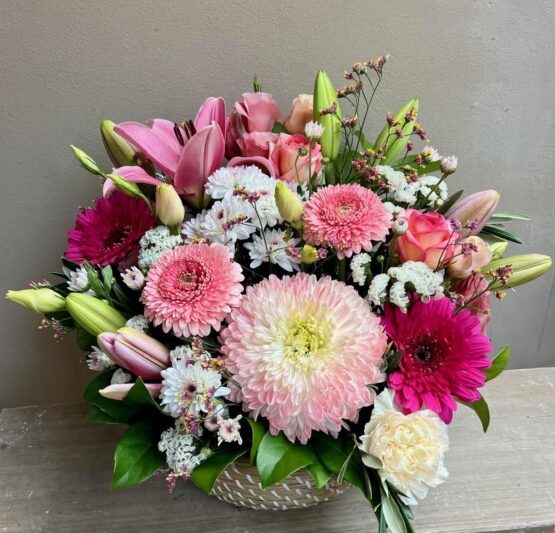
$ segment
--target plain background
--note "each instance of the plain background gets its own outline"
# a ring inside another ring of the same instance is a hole
[[[356,61],[387,53],[391,55],[368,129],[373,134],[380,129],[387,111],[394,111],[414,95],[421,98],[420,120],[441,153],[459,155],[459,170],[451,179],[451,192],[463,187],[467,193],[492,187],[502,194],[502,210],[527,213],[534,221],[513,226],[527,244],[514,253],[541,252],[554,255],[555,151],[553,147],[555,46],[554,31],[555,5],[551,0],[367,1],[209,1],[113,0],[1,1],[1,100],[0,117],[2,190],[0,196],[1,257],[0,290],[25,287],[29,280],[40,280],[47,271],[55,271],[78,206],[87,205],[100,192],[95,178],[79,168],[68,147],[75,144],[108,167],[98,130],[101,119],[143,121],[156,116],[178,121],[193,117],[199,104],[209,95],[224,95],[229,107],[250,85],[255,72],[266,91],[274,93],[285,115],[295,94],[311,92],[316,69],[325,68],[338,86],[343,84],[342,71]],[[40,317],[2,299],[0,322],[2,345],[0,360],[0,407],[78,400],[92,374],[80,361],[81,356],[71,337],[58,345],[47,331],[37,332]],[[512,368],[555,365],[555,302],[552,271],[538,281],[519,290],[494,307],[495,319],[489,330],[498,349],[507,341],[513,347]]]

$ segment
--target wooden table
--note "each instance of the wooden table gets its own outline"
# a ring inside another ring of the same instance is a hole
[[[331,502],[310,509],[282,512],[260,511],[236,508],[204,495],[191,484],[181,483],[173,494],[167,494],[164,480],[152,479],[140,488],[115,491],[109,491],[114,444],[123,431],[122,427],[96,424],[86,418],[86,405],[78,404],[6,409],[0,413],[0,532],[132,532],[136,531],[191,532],[368,532],[377,529],[366,502],[353,488]],[[430,491],[428,498],[415,509],[415,527],[418,532],[458,532],[555,531],[555,368],[509,371],[488,385],[485,391],[492,413],[492,422],[487,436],[483,436],[479,421],[471,411],[462,407],[450,429],[451,448],[446,458],[450,476],[444,485]]]

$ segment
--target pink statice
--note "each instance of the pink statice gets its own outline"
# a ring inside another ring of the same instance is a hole
[[[323,246],[333,248],[337,253],[338,258],[351,257],[353,253],[359,253],[363,250],[368,252],[372,250],[373,245],[372,241],[384,241],[392,224],[392,216],[385,208],[377,195],[365,188],[357,184],[326,186],[312,195],[309,201],[305,204],[303,217],[304,229],[304,238],[310,245]]]
[[[222,352],[226,355],[225,365],[241,389],[243,407],[256,418],[260,416],[268,419],[272,435],[282,430],[288,438],[306,443],[313,431],[321,431],[336,436],[344,425],[344,421],[357,419],[359,409],[372,404],[373,396],[368,386],[381,380],[380,369],[386,347],[386,336],[378,318],[372,313],[368,303],[351,287],[327,277],[319,279],[304,272],[291,277],[287,276],[280,279],[272,275],[258,284],[248,288],[239,308],[233,310],[228,320],[230,325],[221,332]]]
[[[188,337],[192,335],[207,336],[212,328],[218,332],[222,321],[231,310],[240,303],[243,277],[240,265],[232,260],[228,250],[224,245],[199,243],[180,246],[164,253],[153,266],[149,272],[141,299],[145,305],[145,316],[157,326],[161,325],[165,332],[172,331],[175,335]]]
[[[139,241],[144,233],[155,226],[155,221],[144,201],[139,199],[128,196],[121,192],[116,192],[108,198],[97,198],[94,208],[85,209],[77,217],[74,229],[69,231],[65,257],[77,263],[85,261],[102,266],[113,264],[121,264],[123,269],[136,263],[139,247]]]
[[[433,299],[425,303],[415,297],[406,313],[392,305],[385,305],[384,325],[397,350],[403,351],[398,368],[388,375],[388,386],[395,391],[395,401],[402,407],[405,415],[426,408],[435,411],[445,423],[450,423],[457,407],[455,397],[466,402],[475,402],[481,398],[478,389],[485,384],[484,370],[490,367],[491,361],[488,356],[492,348],[489,338],[481,333],[481,321],[467,310],[455,315],[456,308],[448,297]]]

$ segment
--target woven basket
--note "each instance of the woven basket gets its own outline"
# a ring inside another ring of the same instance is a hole
[[[344,492],[349,485],[345,483],[338,485],[334,477],[321,488],[317,488],[310,474],[305,470],[300,470],[284,481],[263,490],[255,467],[244,459],[240,459],[226,468],[216,481],[211,494],[223,501],[238,506],[246,507],[258,510],[284,510],[310,507],[326,501]]]

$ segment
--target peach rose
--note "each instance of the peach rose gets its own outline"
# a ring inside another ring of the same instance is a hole
[[[478,236],[472,236],[458,242],[455,248],[455,254],[447,266],[447,273],[452,277],[456,279],[464,279],[469,277],[472,273],[488,264],[492,259],[492,254],[486,242]]]
[[[271,131],[276,122],[279,118],[281,113],[280,109],[277,103],[269,93],[257,92],[243,93],[241,101],[235,103],[235,111],[240,117],[245,132],[263,131],[267,132]]]
[[[422,213],[413,209],[407,209],[401,217],[407,222],[408,228],[405,234],[397,238],[396,242],[400,256],[401,262],[412,261],[419,261],[424,262],[432,269],[439,269],[455,254],[455,243],[459,236],[453,230],[448,220],[437,212]]]
[[[291,110],[288,116],[284,120],[284,126],[288,133],[293,134],[300,134],[304,133],[305,124],[313,119],[313,95],[301,94],[293,100]]]
[[[275,169],[276,177],[284,181],[291,182],[303,183],[307,181],[309,177],[309,141],[302,135],[299,134],[291,135],[281,133],[279,136],[276,143],[271,143],[270,148],[270,161]],[[312,143],[310,172],[314,173],[320,173],[322,166],[322,157],[319,143]],[[307,155],[299,155],[299,149],[304,149]]]
[[[244,134],[236,141],[239,147],[243,156],[247,157],[260,156],[268,159],[270,148],[270,143],[276,143],[279,135],[269,132],[253,132]]]

